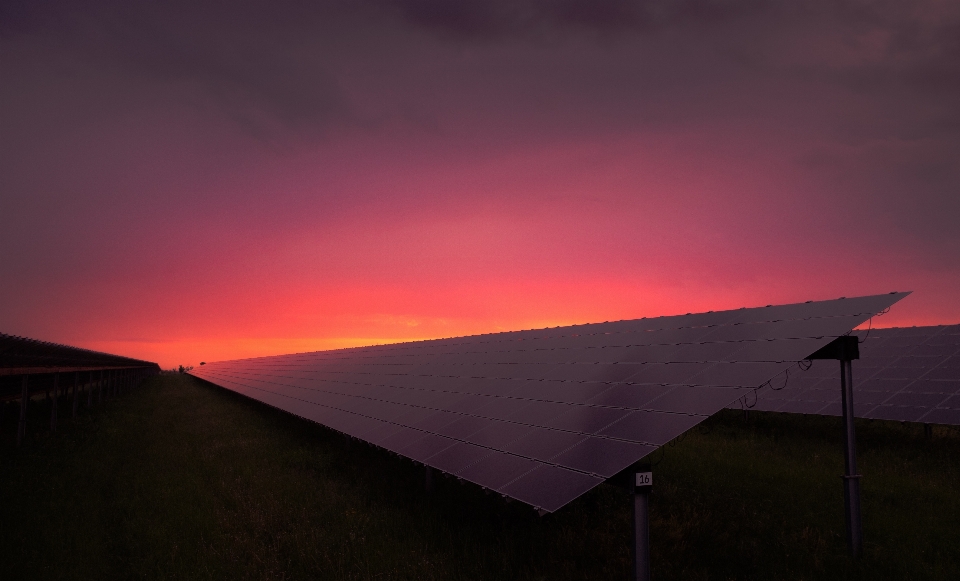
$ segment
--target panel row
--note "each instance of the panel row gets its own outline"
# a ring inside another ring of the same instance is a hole
[[[955,425],[960,425],[960,325],[898,328],[855,332],[862,342],[860,347],[861,359],[853,363],[854,411],[857,417]],[[833,361],[815,361],[810,369],[782,390],[763,389],[758,393],[756,407],[760,410],[827,415],[841,415],[839,364]]]
[[[200,376],[216,384],[227,383],[282,397],[287,407],[300,409],[306,404],[340,411],[467,441],[483,432],[477,426],[513,424],[536,431],[545,431],[559,438],[562,431],[580,437],[595,436],[626,440],[641,444],[660,445],[676,436],[664,438],[657,433],[664,427],[699,422],[720,407],[739,397],[738,390],[719,389],[709,398],[694,390],[674,390],[655,398],[674,403],[663,407],[683,408],[678,402],[686,402],[684,411],[597,406],[574,403],[560,403],[495,396],[468,395],[440,392],[421,394],[431,397],[415,398],[376,399],[344,391],[324,391],[287,384],[240,373],[212,372]],[[540,454],[532,457],[545,461],[551,458]],[[487,442],[476,441],[477,445],[493,445]],[[677,416],[691,416],[689,422]]]
[[[789,368],[905,295],[893,294],[832,301],[536,330],[214,363],[193,370],[193,374],[210,382],[551,512],[637,461],[743,395],[767,383],[790,380]]]

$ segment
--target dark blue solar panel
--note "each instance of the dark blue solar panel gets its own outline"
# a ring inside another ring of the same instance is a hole
[[[522,437],[504,446],[505,451],[530,458],[546,462],[587,438],[584,434],[561,431],[543,428],[534,428]]]
[[[929,423],[952,425],[960,425],[960,408],[955,408],[951,409],[947,408],[936,408],[938,409],[929,410],[922,418]]]
[[[927,327],[893,328],[854,332],[861,339],[860,359],[853,362],[854,410],[857,417],[960,425],[948,402],[948,397],[960,388],[960,342],[953,341],[959,326],[933,326]],[[809,413],[827,415],[841,415],[839,365],[836,361],[815,361],[808,371],[795,370],[785,389],[776,392],[766,387],[758,392],[756,409],[796,413]],[[810,376],[818,378],[815,390],[807,389],[801,380]],[[741,403],[730,407],[741,407]]]
[[[679,435],[704,420],[708,416],[648,411],[635,411],[613,424],[605,428],[600,434],[606,436],[657,446],[661,446],[674,438],[671,434],[676,430]]]
[[[428,458],[429,464],[447,473],[455,474],[476,463],[495,452],[491,449],[463,442],[459,442],[454,445]]]
[[[473,433],[469,437],[469,441],[478,445],[500,450],[505,450],[508,445],[536,429],[530,425],[503,421],[493,420],[494,421],[486,420],[487,426]]]
[[[498,491],[517,479],[524,474],[529,472],[544,464],[528,458],[497,451],[493,451],[490,455],[471,465],[461,470],[456,475],[486,488]]]
[[[502,493],[532,505],[536,508],[553,512],[568,503],[569,499],[576,498],[603,482],[605,478],[542,463],[540,466],[518,478],[500,489]]]
[[[656,447],[629,442],[592,437],[588,437],[571,448],[552,458],[554,462],[564,467],[608,478],[634,463],[636,458],[645,456],[656,449]]]
[[[214,363],[192,370],[195,376],[352,436],[548,511],[555,510],[736,400],[749,397],[767,382],[780,385],[804,358],[906,295],[892,294],[841,300],[533,330]],[[865,403],[877,413],[918,408],[896,376],[935,364],[935,370],[960,367],[945,341],[936,353],[913,353],[898,366],[874,370],[874,400]],[[923,402],[941,398],[934,409],[940,418],[951,416],[953,393],[925,383]],[[834,404],[816,381],[796,382],[821,410]],[[900,348],[892,342],[913,341],[912,337],[880,332],[870,340],[888,350]],[[781,408],[799,403],[786,388],[774,401]],[[824,382],[834,371],[823,370]]]

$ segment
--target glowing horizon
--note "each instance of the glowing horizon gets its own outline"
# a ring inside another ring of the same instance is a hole
[[[444,12],[429,2],[243,4],[223,13],[202,3],[149,7],[99,0],[68,7],[25,6],[0,24],[0,200],[0,326],[4,332],[155,361],[165,367],[253,355],[754,306],[911,290],[915,293],[882,319],[883,327],[960,323],[960,84],[960,49],[952,40],[960,11],[937,1],[836,10],[833,2],[807,3],[802,7],[733,4],[719,12],[698,3],[590,3],[591,10],[572,11],[552,2],[464,2]]]

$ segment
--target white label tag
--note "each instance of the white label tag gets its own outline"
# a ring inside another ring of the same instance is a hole
[[[652,472],[637,472],[636,475],[636,486],[652,486]]]

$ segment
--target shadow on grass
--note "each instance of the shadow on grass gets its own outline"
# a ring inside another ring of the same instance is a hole
[[[625,579],[629,576],[630,502],[626,492],[609,485],[601,486],[555,514],[540,518],[528,507],[452,479],[438,478],[433,494],[425,494],[423,467],[185,375],[156,377],[136,391],[65,423],[55,436],[43,431],[43,404],[33,405],[30,436],[21,451],[12,446],[10,413],[3,417],[0,465],[0,555],[5,579],[77,578],[292,579]],[[960,577],[960,440],[953,429],[939,428],[928,442],[921,428],[883,422],[858,423],[864,494],[865,559],[852,563],[844,550],[839,419],[754,413],[747,423],[739,413],[723,412],[652,458],[657,463],[651,514],[655,579],[952,579]]]

